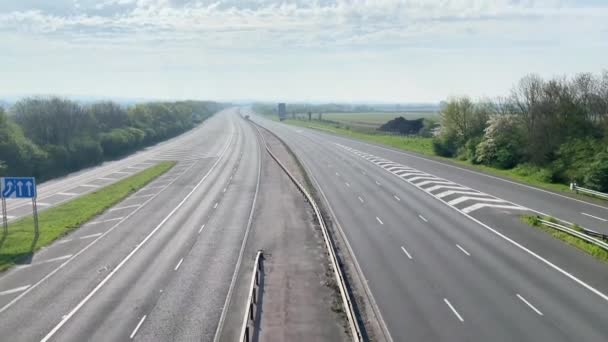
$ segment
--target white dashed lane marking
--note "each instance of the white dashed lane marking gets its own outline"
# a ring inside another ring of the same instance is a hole
[[[410,253],[402,246],[401,247],[402,250],[409,259],[412,260],[412,257]]]
[[[464,248],[457,244],[456,245],[462,252],[468,256],[470,256],[470,253],[464,249]]]
[[[543,313],[534,306],[519,294],[516,294],[517,297],[534,311],[538,314],[538,315],[543,316]]]
[[[462,317],[456,310],[449,301],[445,298],[444,297],[444,302],[447,304],[454,314],[459,320],[460,322],[464,322],[463,318]]]

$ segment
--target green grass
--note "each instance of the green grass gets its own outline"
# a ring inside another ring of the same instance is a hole
[[[3,271],[15,264],[32,256],[34,252],[60,238],[106,210],[141,188],[173,167],[176,162],[162,162],[120,181],[95,191],[41,212],[39,216],[39,229],[40,233],[37,239],[35,238],[33,217],[29,216],[9,224],[7,235],[0,238],[0,271]]]
[[[371,134],[341,127],[316,120],[311,121],[297,120],[290,120],[292,119],[283,121],[286,123],[299,126],[317,129],[358,139],[382,144],[405,150],[413,151],[429,155],[433,155],[432,140],[431,138],[416,137],[395,135],[377,133]]]
[[[579,249],[601,261],[608,262],[608,251],[600,247],[579,238],[558,230],[546,226],[540,223],[540,219],[542,219],[553,222],[557,221],[552,218],[543,218],[538,216],[526,215],[521,215],[521,221],[539,229],[564,242]],[[581,230],[579,226],[575,224],[571,228],[579,231]]]

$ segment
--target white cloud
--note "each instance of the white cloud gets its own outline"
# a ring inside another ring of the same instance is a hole
[[[442,40],[443,36],[466,38],[472,33],[483,35],[487,31],[513,36],[520,25],[541,24],[549,28],[545,34],[550,37],[577,30],[576,26],[563,27],[562,23],[583,17],[593,22],[599,30],[608,28],[608,8],[577,8],[568,3],[555,0],[490,1],[478,0],[412,0],[294,1],[290,2],[254,1],[245,6],[233,1],[107,0],[92,7],[92,3],[79,3],[81,11],[73,15],[74,6],[65,9],[65,14],[52,14],[33,8],[29,10],[0,13],[0,30],[31,34],[50,35],[58,39],[78,39],[79,43],[104,41],[111,37],[117,38],[136,37],[142,42],[164,40],[204,42],[208,46],[225,48],[235,43],[241,45],[275,47],[288,45],[296,47],[314,47],[352,45],[409,45],[434,38]],[[100,13],[95,11],[112,7],[113,11]],[[530,34],[523,34],[516,39],[525,40]]]
[[[199,88],[223,96],[234,98],[240,96],[229,92],[240,89],[243,98],[270,93],[274,96],[331,96],[333,88],[336,96],[362,98],[368,90],[372,98],[398,98],[402,91],[417,100],[439,99],[453,92],[464,92],[497,94],[526,72],[557,73],[576,71],[594,71],[606,64],[601,57],[608,53],[608,5],[595,0],[384,0],[248,1],[226,0],[22,0],[0,2],[0,41],[4,42],[0,63],[16,79],[0,83],[0,89],[9,86],[19,89],[55,89],[75,93],[86,84],[98,92],[113,91],[116,79],[141,91],[143,96],[154,91],[165,95],[189,83],[191,87],[180,91],[196,93]],[[59,83],[50,81],[65,73],[71,79]],[[382,89],[381,84],[398,84],[402,89]],[[155,84],[154,80],[167,83],[167,89]],[[41,75],[48,75],[48,82],[39,81]],[[232,82],[238,78],[238,88]],[[351,82],[356,77],[362,82]]]

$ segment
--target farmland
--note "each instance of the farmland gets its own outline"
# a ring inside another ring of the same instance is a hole
[[[388,121],[400,116],[402,116],[408,120],[421,118],[438,119],[438,113],[428,111],[430,112],[364,112],[342,113],[323,113],[323,119],[343,123],[352,126],[360,126],[363,128],[377,128]]]

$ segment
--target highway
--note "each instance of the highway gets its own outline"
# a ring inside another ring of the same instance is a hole
[[[170,171],[79,229],[36,254],[32,260],[5,273],[0,278],[0,339],[4,341],[169,341],[213,340],[225,305],[229,286],[234,276],[247,228],[259,182],[260,152],[256,136],[250,125],[238,116],[236,109],[228,109],[215,115],[193,131],[145,152],[49,184],[41,193],[47,196],[77,184],[89,183],[96,178],[134,165],[162,159],[178,159],[178,164]]]
[[[519,215],[541,212],[600,231],[608,231],[608,224],[596,218],[608,218],[608,208],[490,176],[414,154],[374,145],[315,130],[281,124],[255,115],[254,120],[275,133],[291,147],[311,176],[339,229],[343,231],[386,328],[387,338],[398,341],[608,341],[608,274],[605,264],[521,222]]]

